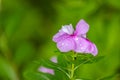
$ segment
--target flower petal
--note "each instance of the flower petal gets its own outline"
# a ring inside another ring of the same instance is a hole
[[[84,53],[88,46],[89,46],[89,42],[84,38],[80,37],[75,37],[74,39],[76,43],[76,49],[75,47],[74,51],[80,53]]]
[[[72,37],[68,37],[70,38],[65,38],[67,39],[61,40],[61,41],[57,43],[57,48],[62,52],[67,52],[73,50],[74,50],[75,46],[75,43]]]
[[[76,28],[75,34],[77,35],[86,34],[87,33],[89,29],[89,26],[83,19],[81,20],[77,23]]]
[[[95,57],[98,53],[98,50],[95,44],[93,44],[94,50],[93,49],[92,53]]]
[[[57,60],[57,58],[58,57],[54,56],[50,58],[51,61],[55,63],[59,62]]]
[[[85,50],[84,53],[90,53],[95,56],[97,55],[98,51],[96,45],[88,40],[89,39],[83,38],[85,41],[84,43],[86,44],[83,44],[87,46],[83,46],[87,48]],[[83,42],[83,41],[82,40],[82,42]]]
[[[72,26],[72,24],[68,25],[62,26],[62,31],[63,31],[68,34],[71,35],[73,34],[74,30]]]
[[[48,73],[54,75],[54,71],[55,70],[51,69],[41,66],[41,68],[40,66],[38,70],[41,72],[46,73]]]
[[[69,35],[61,30],[59,30],[59,32],[53,36],[53,40],[54,42],[58,42],[68,37],[69,37]]]

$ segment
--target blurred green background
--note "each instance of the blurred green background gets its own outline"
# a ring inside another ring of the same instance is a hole
[[[60,26],[72,23],[75,28],[76,23],[81,19],[85,19],[88,24],[90,25],[90,29],[88,33],[87,34],[88,38],[97,45],[99,51],[98,56],[104,56],[104,59],[94,64],[87,64],[83,66],[82,65],[78,71],[78,76],[82,77],[91,78],[95,80],[98,78],[114,76],[107,80],[120,80],[120,26],[120,0],[0,0],[0,80],[27,80],[25,77],[25,72],[34,69],[31,67],[35,66],[32,61],[42,58],[48,58],[54,55],[58,55],[53,51],[57,50],[56,45],[52,40],[53,35],[57,33],[57,31],[62,27]]]

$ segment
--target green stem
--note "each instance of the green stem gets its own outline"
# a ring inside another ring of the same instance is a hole
[[[73,62],[71,66],[71,71],[70,80],[74,80],[74,77],[75,65]],[[74,61],[77,55],[74,51],[73,57],[73,61]]]
[[[74,66],[76,65],[72,64],[71,72],[71,76],[70,79],[73,80],[74,80]]]

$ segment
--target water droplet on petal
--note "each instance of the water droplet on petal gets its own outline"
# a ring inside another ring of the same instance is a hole
[[[77,41],[78,39],[76,36],[75,40]]]
[[[62,46],[64,46],[64,43],[62,43]]]

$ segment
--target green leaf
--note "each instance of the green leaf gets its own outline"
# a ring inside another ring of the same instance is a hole
[[[50,77],[47,76],[47,74],[45,74],[34,72],[29,72],[25,73],[25,75],[26,79],[31,80],[51,80]]]
[[[66,54],[60,54],[58,57],[58,64],[63,67],[67,67],[70,63],[69,60],[70,60],[68,55]],[[67,56],[66,57],[66,55],[67,55]]]
[[[76,66],[74,70],[75,70],[81,66],[81,65],[86,64],[91,64],[97,62],[105,57],[101,56],[98,56],[96,57],[90,54],[78,54],[77,57],[76,57],[74,62],[73,62]]]
[[[55,70],[55,71],[59,71],[61,72],[57,74],[59,74],[63,73],[63,77],[65,75],[69,78],[70,77],[68,73],[67,64],[66,65],[66,67],[62,66],[61,62],[60,64],[58,60],[58,63],[51,62],[50,60],[45,60],[43,59],[41,63],[41,65]],[[65,64],[64,62],[66,61],[62,62],[63,63]],[[61,76],[62,76],[62,75],[61,74]]]
[[[74,64],[78,65],[79,64],[89,64],[97,62],[104,58],[104,56],[94,56],[90,54],[78,54],[74,62]]]
[[[29,71],[25,71],[25,75],[23,76],[27,77],[28,80],[48,80],[43,78],[46,77],[44,78],[48,77],[50,80],[62,80],[60,79],[64,80],[68,80],[68,76],[67,78],[65,70],[58,65],[59,64],[54,63],[49,60],[41,59],[43,60],[40,60],[34,61],[34,65],[37,64],[37,67],[29,69],[27,70]],[[41,66],[45,66],[43,67],[49,68],[54,70],[55,74],[53,75],[47,73],[43,73],[39,71],[38,72],[38,68]],[[32,75],[31,79],[30,76],[30,75]]]

